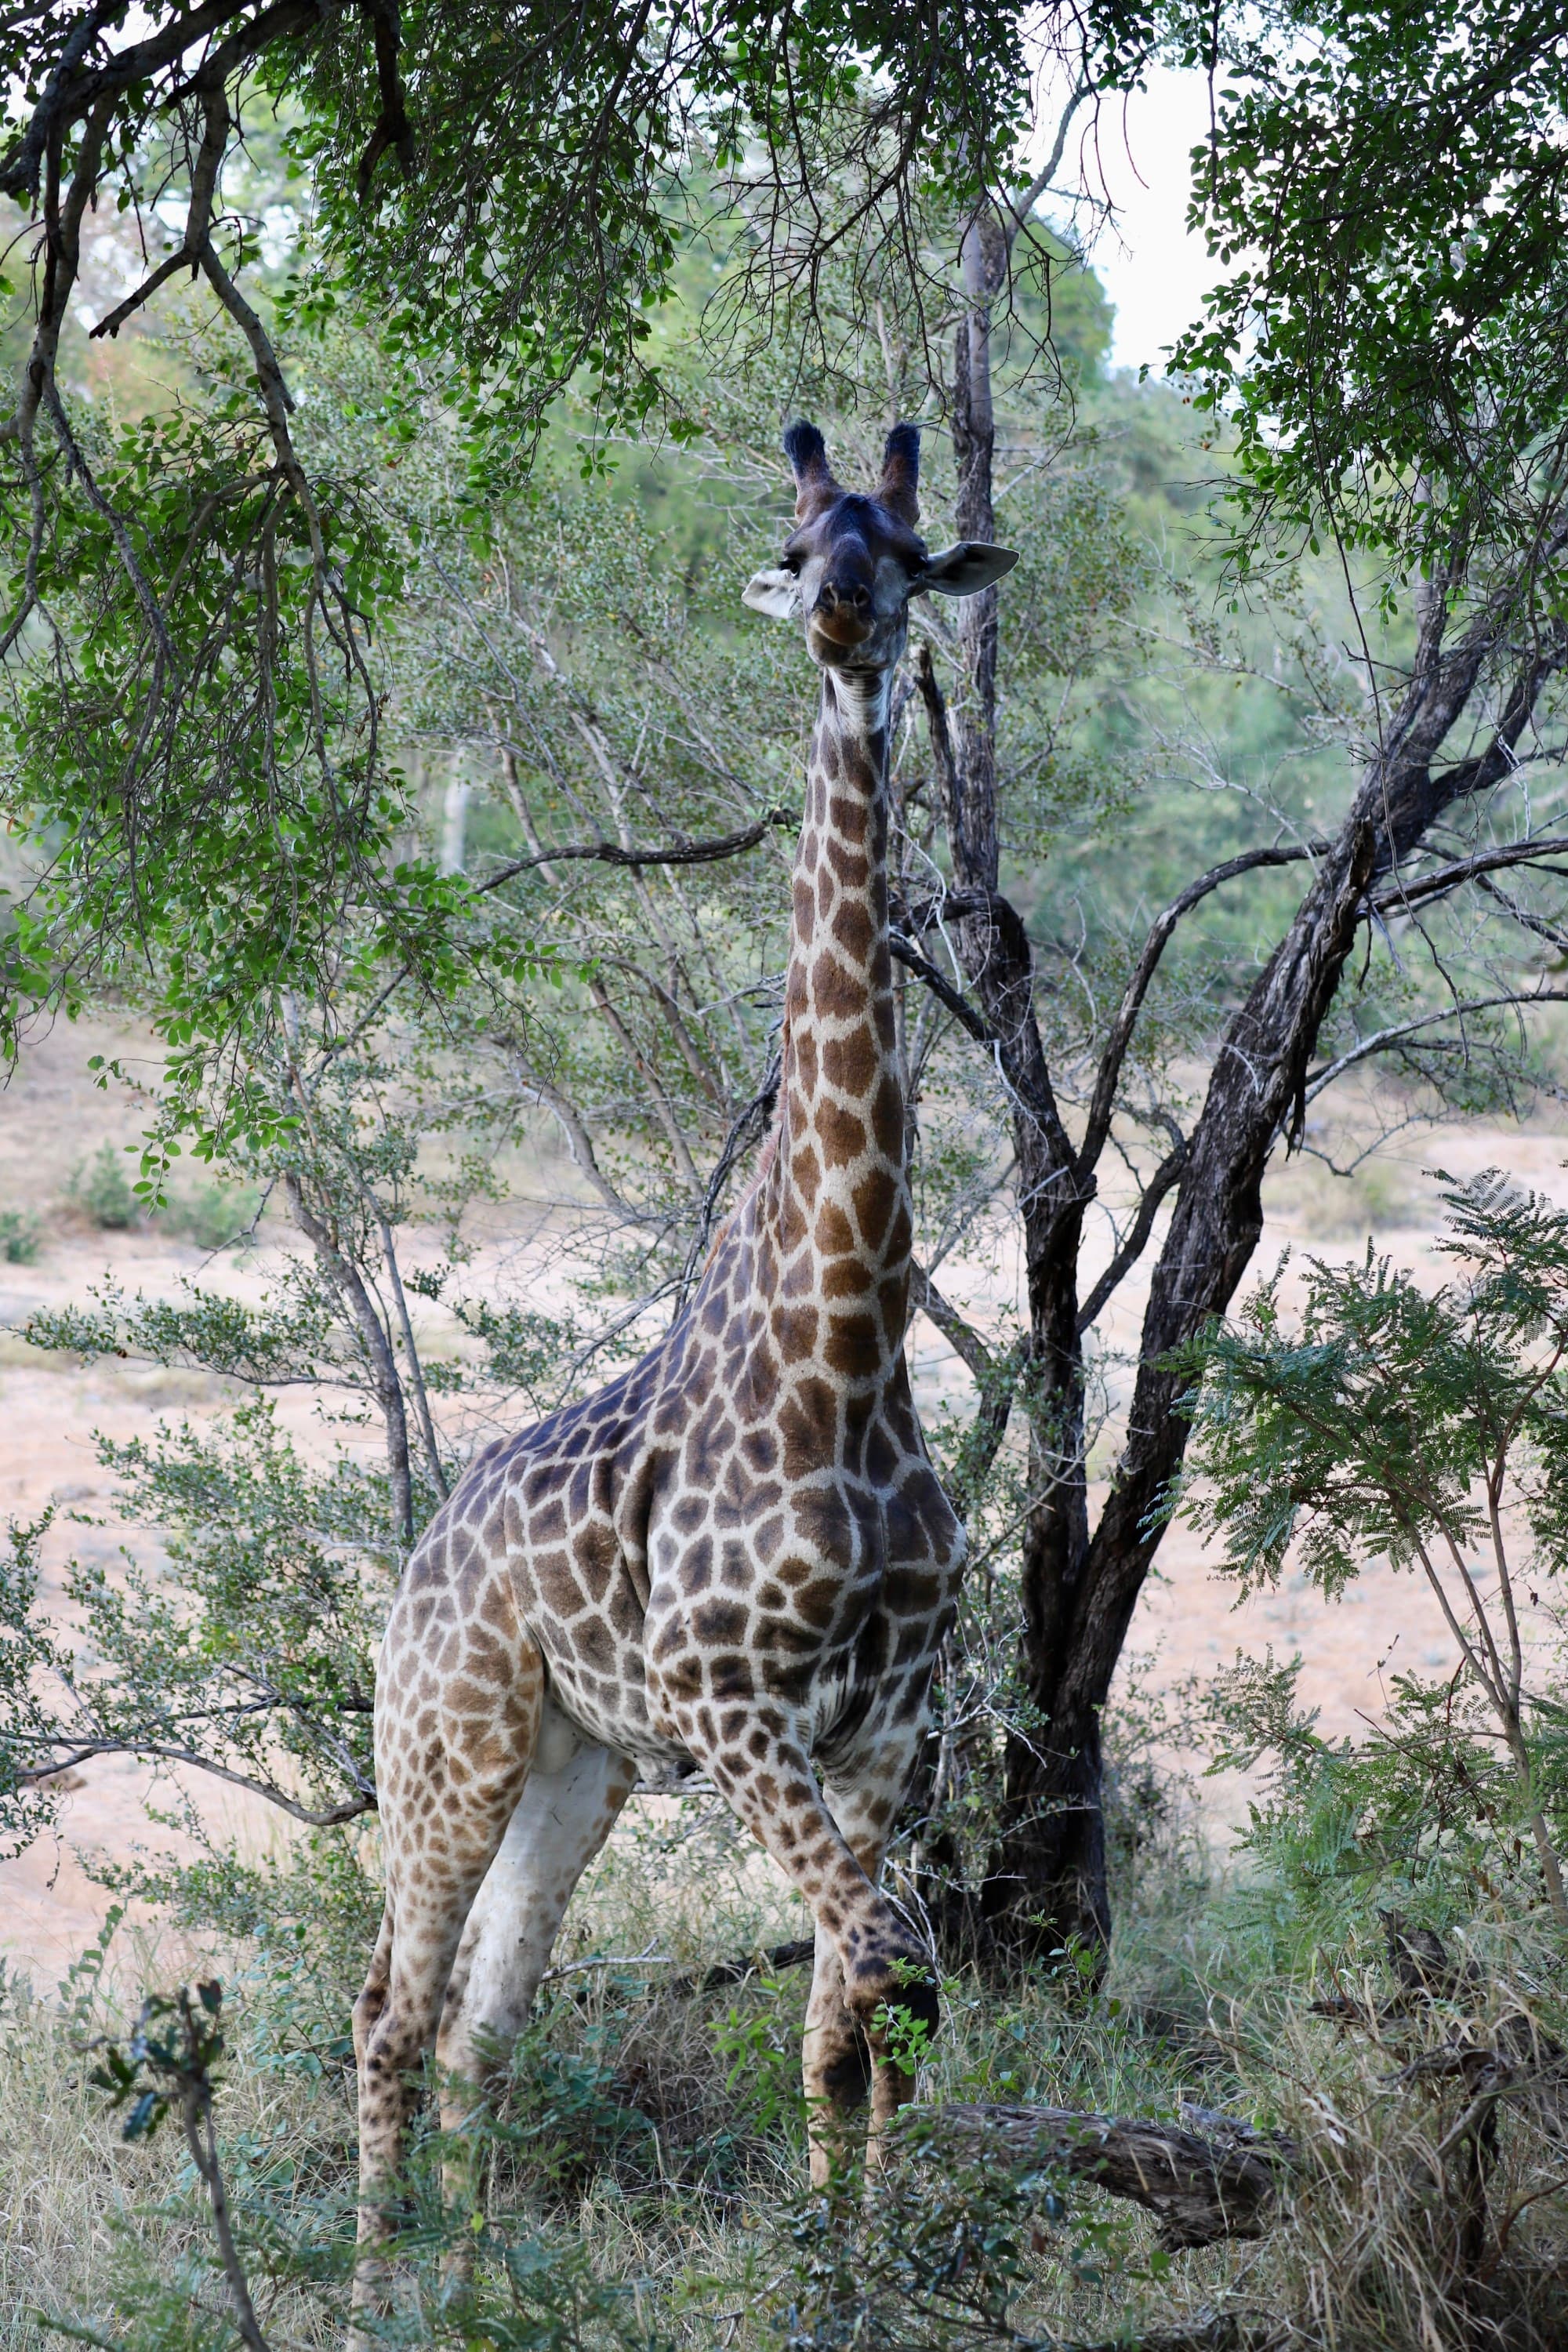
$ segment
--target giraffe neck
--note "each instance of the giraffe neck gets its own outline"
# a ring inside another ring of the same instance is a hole
[[[810,764],[805,813],[794,877],[792,940],[785,993],[780,1121],[774,1174],[779,1262],[778,1310],[836,1381],[854,1383],[881,1378],[901,1354],[907,1314],[911,1222],[905,1156],[905,1125],[888,932],[887,787],[889,673],[849,679],[826,672]]]

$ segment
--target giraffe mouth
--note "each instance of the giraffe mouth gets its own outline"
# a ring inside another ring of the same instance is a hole
[[[852,610],[842,605],[828,613],[819,611],[812,614],[808,633],[810,649],[821,658],[831,659],[835,654],[853,653],[864,647],[874,633],[875,624],[869,619],[859,616]]]

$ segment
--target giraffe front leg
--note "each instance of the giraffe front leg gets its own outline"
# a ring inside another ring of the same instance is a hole
[[[704,1756],[718,1788],[807,1899],[816,1922],[816,1963],[803,2047],[803,2074],[811,2121],[813,2179],[821,2186],[847,2148],[844,2120],[872,2086],[874,2136],[913,2091],[913,2074],[898,2062],[936,2028],[939,1987],[920,1938],[873,1881],[913,1753],[915,1729],[882,1743],[836,1792],[832,1808],[819,1788],[804,1745],[780,1710],[766,1704],[747,1717],[745,1732],[713,1743]],[[697,1753],[706,1745],[696,1725],[687,1738]]]
[[[887,2128],[917,2087],[916,2063],[935,2024],[935,1983],[927,1956],[910,1934],[913,1949],[893,1962],[895,1981],[882,2003],[886,2021],[868,2032],[852,2013],[836,1954],[825,1954],[820,1935],[803,2055],[808,2111],[821,2122],[812,2136],[813,2182],[820,2186],[849,2145],[844,2123],[870,2090],[871,2110],[865,2153],[868,2169],[879,2168],[885,2158]],[[856,1766],[835,1769],[823,1791],[836,1822],[868,1880],[876,1886],[899,1805],[907,1789],[922,1726],[916,1724],[882,1739]]]
[[[812,2185],[823,2189],[854,2156],[855,2145],[854,2116],[865,2102],[875,2063],[867,2034],[851,2013],[847,2001],[842,1961],[832,1938],[819,1923],[816,1928],[814,1969],[802,2045],[802,2076],[806,2112]]]

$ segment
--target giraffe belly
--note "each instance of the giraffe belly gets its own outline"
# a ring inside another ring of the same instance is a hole
[[[636,1692],[626,1691],[610,1699],[574,1671],[569,1660],[547,1665],[547,1692],[553,1706],[576,1735],[634,1759],[643,1778],[677,1783],[696,1768],[695,1760],[679,1738],[671,1737],[652,1719],[640,1674]]]

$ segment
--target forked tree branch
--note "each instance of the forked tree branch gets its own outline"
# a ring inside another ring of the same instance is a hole
[[[1086,1176],[1096,1167],[1110,1132],[1121,1071],[1139,1015],[1168,941],[1180,920],[1215,889],[1247,872],[1285,866],[1325,854],[1330,845],[1319,841],[1305,845],[1280,845],[1245,853],[1223,863],[1192,883],[1162,913],[1150,930],[1124,992],[1101,1057],[1078,1162],[1079,1173]]]
[[[1474,853],[1406,882],[1395,881],[1368,901],[1378,913],[1388,916],[1443,897],[1487,874],[1568,856],[1568,835],[1556,835],[1524,840]]]
[[[1187,1165],[1188,1145],[1184,1139],[1179,1141],[1150,1179],[1143,1191],[1131,1230],[1079,1308],[1077,1326],[1080,1336],[1091,1327],[1124,1277],[1142,1254],[1148,1243],[1161,1202],[1180,1180]]]
[[[1347,1070],[1376,1054],[1391,1050],[1403,1042],[1444,1023],[1498,1009],[1523,1009],[1544,1003],[1568,1002],[1568,989],[1541,989],[1529,992],[1509,992],[1450,1004],[1405,1023],[1392,1025],[1362,1041],[1309,1076],[1304,1087],[1304,1100],[1311,1102]]]
[[[917,950],[904,932],[895,926],[889,928],[889,945],[893,958],[910,971],[960,1023],[974,1041],[992,1051],[1002,1043],[999,1035],[943,974]]]

